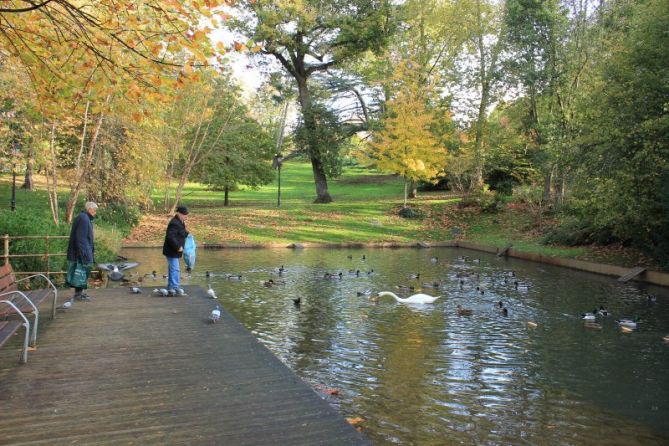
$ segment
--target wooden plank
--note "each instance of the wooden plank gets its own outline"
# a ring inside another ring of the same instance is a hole
[[[514,244],[509,244],[505,246],[501,251],[497,253],[497,257],[500,257],[507,254],[509,250],[513,245]]]
[[[153,445],[175,444],[286,445],[370,445],[369,441],[352,427],[328,404],[224,310],[217,324],[207,323],[213,304],[200,287],[186,287],[189,297],[153,297],[149,288],[138,295],[130,294],[127,289],[89,290],[93,302],[78,302],[54,322],[49,321],[40,339],[40,347],[27,366],[17,366],[15,349],[0,349],[0,444],[130,444]]]
[[[627,282],[636,276],[641,274],[646,271],[646,267],[635,267],[628,271],[627,273],[620,277],[618,279],[619,282]]]

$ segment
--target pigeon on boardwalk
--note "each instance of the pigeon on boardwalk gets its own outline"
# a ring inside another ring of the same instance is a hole
[[[212,285],[208,285],[207,296],[213,299],[217,299],[217,296],[215,292],[211,286]]]
[[[220,305],[216,305],[216,306],[212,311],[210,316],[210,320],[212,323],[216,323],[220,318],[221,314]]]
[[[168,296],[169,294],[168,290],[163,288],[162,288],[160,289],[155,289],[152,291],[156,294],[163,296]]]
[[[72,308],[73,304],[73,301],[71,300],[69,300],[65,302],[58,308],[61,309],[66,310]]]
[[[177,295],[177,291],[174,289],[169,289],[168,291],[168,295],[171,296],[175,296]]]
[[[135,286],[131,287],[131,293],[134,294],[141,294],[142,292],[140,288],[138,287],[133,287]]]
[[[187,296],[187,295],[184,289],[182,288],[178,288],[176,291],[178,296]]]

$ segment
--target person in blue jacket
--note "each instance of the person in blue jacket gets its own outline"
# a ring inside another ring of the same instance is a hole
[[[90,273],[91,267],[94,262],[94,235],[92,222],[96,215],[98,206],[95,202],[90,201],[85,203],[84,210],[77,216],[73,222],[69,239],[67,255],[68,265],[68,280],[72,278],[78,262],[86,268],[86,280]],[[75,292],[73,298],[78,300],[87,301],[91,299],[84,292],[86,285],[81,286],[75,286]]]
[[[188,232],[186,229],[185,222],[188,211],[187,207],[183,206],[176,207],[176,215],[170,221],[167,228],[165,238],[163,249],[163,255],[167,258],[168,268],[168,282],[167,286],[168,290],[172,290],[178,294],[180,286],[180,267],[179,260],[182,256],[185,242]]]

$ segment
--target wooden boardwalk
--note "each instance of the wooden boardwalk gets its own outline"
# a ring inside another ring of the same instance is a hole
[[[365,445],[372,444],[346,422],[339,414],[224,310],[218,324],[208,324],[207,319],[214,304],[200,287],[188,287],[189,297],[153,297],[147,289],[140,295],[130,295],[126,289],[91,290],[92,302],[78,302],[52,322],[40,323],[37,351],[30,354],[26,365],[19,365],[17,351],[13,344],[0,349],[0,445],[116,444],[133,445],[201,444],[212,445]]]

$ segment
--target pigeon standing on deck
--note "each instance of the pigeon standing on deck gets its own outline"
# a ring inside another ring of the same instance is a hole
[[[220,305],[216,305],[216,306],[212,311],[210,315],[210,319],[211,323],[216,323],[220,318],[221,314]]]
[[[131,287],[131,293],[134,294],[141,294],[142,292],[140,288],[138,287],[133,287],[135,286]]]
[[[208,285],[207,296],[213,299],[217,299],[217,296],[215,292],[211,286],[212,285]]]
[[[182,288],[177,288],[176,291],[178,296],[187,296],[187,295],[184,289]]]
[[[168,296],[169,294],[168,290],[163,288],[162,288],[160,289],[155,289],[152,291],[156,294],[163,296]]]

